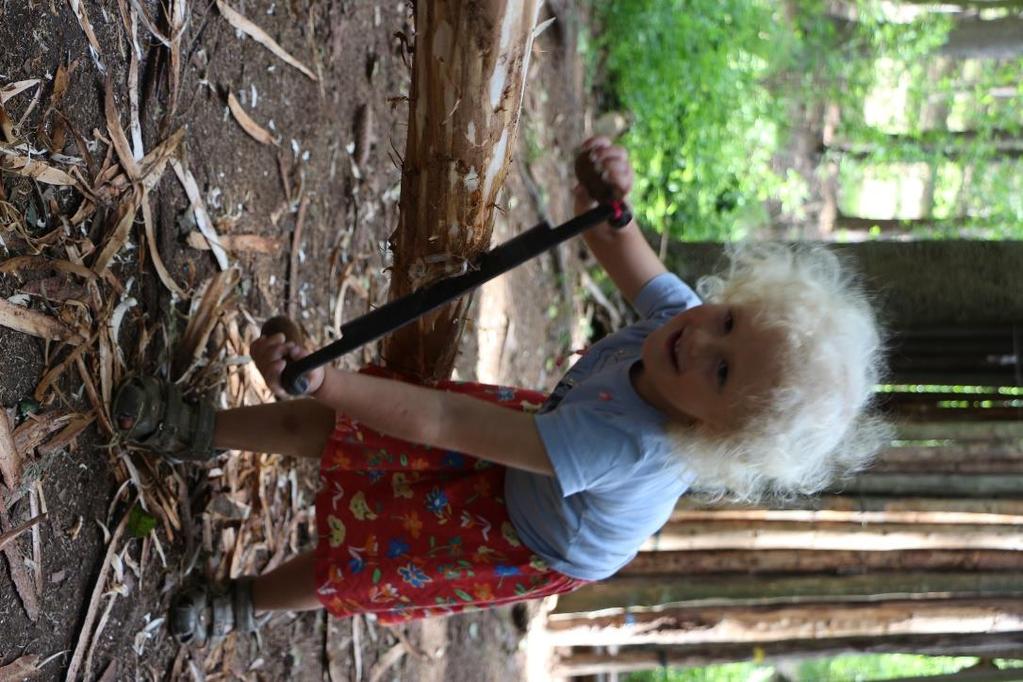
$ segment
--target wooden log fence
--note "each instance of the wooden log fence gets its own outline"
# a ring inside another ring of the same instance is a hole
[[[838,491],[773,507],[705,503],[695,498],[682,497],[666,525],[644,545],[639,555],[613,578],[561,596],[548,622],[548,639],[560,654],[556,674],[564,677],[750,659],[756,650],[758,657],[833,655],[844,652],[904,652],[1023,657],[1023,422],[1002,420],[943,419],[900,423],[896,442],[881,454],[876,465]]]

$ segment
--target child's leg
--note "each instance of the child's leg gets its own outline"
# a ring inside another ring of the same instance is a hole
[[[310,551],[293,558],[272,571],[253,580],[252,591],[253,606],[256,612],[283,610],[302,611],[322,608],[322,604],[317,596],[314,571],[315,561],[315,553]]]
[[[216,412],[213,443],[216,448],[268,453],[304,457],[319,458],[335,425],[335,411],[311,399],[299,399],[238,408]]]

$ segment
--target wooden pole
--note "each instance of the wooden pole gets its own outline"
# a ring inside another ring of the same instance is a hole
[[[594,617],[554,614],[549,618],[547,639],[554,646],[598,646],[650,644],[709,644],[735,642],[759,643],[792,640],[928,634],[974,634],[1023,631],[1023,599],[1002,599],[901,600],[879,603],[835,604],[803,604],[792,606],[764,606],[760,607],[728,606],[635,610]]]
[[[670,522],[640,548],[644,551],[660,551],[742,549],[752,550],[781,549],[843,550],[854,547],[864,550],[879,551],[926,549],[974,549],[1023,550],[1023,528],[1014,525],[893,523],[875,524],[820,522],[748,521]]]
[[[868,471],[838,489],[846,495],[868,495],[897,496],[1001,498],[1023,498],[1023,474],[1013,473],[999,474],[915,473],[873,473]]]
[[[394,254],[390,299],[401,297],[437,279],[460,272],[490,245],[495,207],[515,145],[522,95],[540,3],[536,0],[424,0],[415,4],[417,33],[410,98],[410,114],[403,169],[399,224],[390,241]],[[469,301],[467,297],[422,318],[387,338],[382,351],[387,365],[423,378],[443,378],[450,374]]]
[[[930,571],[1023,571],[1023,552],[1015,551],[951,549],[947,550],[912,550],[877,552],[850,550],[819,551],[794,549],[775,550],[660,551],[641,552],[609,581],[642,576],[649,580],[688,576],[738,574],[747,575],[782,574],[792,575]]]
[[[832,521],[862,524],[869,523],[990,524],[1023,524],[1023,500],[1005,500],[983,499],[824,496],[803,500],[783,509],[726,504],[704,505],[685,497],[680,498],[669,520],[673,522],[741,520],[780,521]]]
[[[646,576],[631,576],[595,583],[558,597],[557,613],[588,613],[668,605],[679,607],[709,604],[756,606],[778,604],[827,603],[831,605],[865,599],[945,598],[983,598],[1001,595],[1011,598],[1023,596],[1023,576],[1015,571],[986,573],[905,571],[890,573],[865,573],[845,575],[805,574],[794,576],[728,574],[723,576],[704,575],[694,580],[692,576],[662,576],[655,581]]]

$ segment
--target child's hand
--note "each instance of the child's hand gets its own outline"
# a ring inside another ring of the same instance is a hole
[[[250,350],[250,354],[256,366],[262,374],[267,385],[276,396],[285,398],[288,394],[281,385],[281,376],[287,360],[297,360],[309,355],[309,351],[292,342],[288,342],[283,333],[277,333],[270,335],[262,335],[253,342]],[[326,372],[322,366],[308,372],[304,375],[308,382],[306,394],[315,393],[323,383]]]
[[[620,200],[625,198],[631,190],[634,178],[633,170],[629,161],[627,151],[622,147],[615,145],[607,137],[594,137],[585,141],[580,148],[580,155],[585,155],[577,167],[580,182],[574,189],[575,208],[577,215],[591,208],[599,200]]]

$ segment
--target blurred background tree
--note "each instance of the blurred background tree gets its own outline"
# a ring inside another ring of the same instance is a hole
[[[638,175],[634,200],[638,214],[646,226],[688,240],[728,240],[750,235],[848,240],[935,237],[1017,238],[1023,236],[1023,183],[1021,173],[1023,106],[1023,2],[999,0],[934,4],[916,1],[838,0],[628,0],[593,3],[599,31],[593,39],[595,70],[606,108],[628,111],[632,125],[622,140],[631,151]]]

